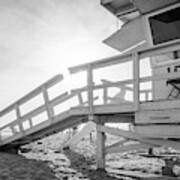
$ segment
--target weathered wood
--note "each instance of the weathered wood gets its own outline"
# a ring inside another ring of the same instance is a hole
[[[179,123],[180,125],[180,113],[179,109],[167,109],[163,110],[144,110],[136,113],[135,118],[135,122],[137,125],[140,124],[154,125],[157,124],[175,124]],[[149,126],[150,128],[151,130],[151,126]]]
[[[172,147],[176,149],[180,149],[180,143],[175,141],[165,140],[167,139],[162,139],[157,137],[156,139],[154,138],[149,137],[151,136],[146,136],[143,134],[139,134],[135,132],[132,132],[119,129],[115,128],[111,128],[103,126],[99,126],[99,131],[106,133],[108,133],[114,135],[119,136],[133,140],[139,141],[144,144],[148,144],[154,146],[159,146]]]
[[[81,105],[83,105],[83,98],[81,93],[82,92],[78,93],[78,98],[80,106]]]
[[[180,106],[180,100],[178,99],[174,100],[162,100],[149,102],[141,103],[140,106],[141,111],[148,110],[165,110],[178,109]]]
[[[13,109],[15,109],[13,108],[17,105],[16,104],[20,105],[28,101],[42,92],[42,88],[44,85],[47,89],[48,88],[54,85],[62,80],[63,80],[63,76],[60,74],[59,74],[55,76],[38,87],[36,88],[26,95],[18,100],[14,103],[9,106],[0,112],[0,116],[1,116],[7,113]]]
[[[152,147],[152,145],[144,144],[133,144],[129,145],[119,146],[113,147],[106,149],[106,154],[116,153],[120,153],[128,151],[133,151],[143,149],[147,149],[151,147]]]
[[[134,126],[134,131],[141,135],[141,136],[155,138],[175,138],[180,139],[180,124],[178,125],[179,124],[174,124],[174,125],[169,123],[167,124],[154,124],[138,125]]]
[[[33,126],[32,120],[33,119],[29,118],[29,123],[31,129]]]
[[[48,117],[48,119],[52,121],[53,120],[54,112],[52,107],[49,102],[50,102],[48,93],[46,87],[44,87],[46,86],[42,87],[44,102],[45,104]]]
[[[105,123],[101,122],[97,122],[96,128],[97,132],[97,136],[96,140],[97,144],[96,150],[97,148],[96,152],[97,158],[97,169],[105,170],[105,138],[106,140],[105,133],[101,131],[100,132],[100,127]]]
[[[88,98],[89,112],[89,118],[91,121],[93,114],[93,103],[94,105],[93,98],[93,83],[94,85],[93,80],[93,72],[92,67],[90,64],[88,67],[87,73],[87,77],[88,91]]]
[[[139,91],[140,87],[140,81],[139,83],[140,77],[139,78],[140,74],[139,65],[139,60],[138,53],[135,53],[133,59],[133,71],[134,85],[134,89],[133,98],[136,112],[137,110],[138,112],[139,108],[140,94],[140,89]]]
[[[172,72],[168,74],[164,74],[166,73],[156,76],[149,76],[140,78],[140,82],[144,82],[159,81],[171,79],[179,78],[180,76],[180,72]]]
[[[130,54],[121,54],[123,55],[119,55],[107,58],[92,62],[93,63],[88,63],[76,66],[69,68],[70,73],[75,73],[83,71],[86,71],[88,68],[90,64],[94,70],[95,69],[111,65],[118,64],[130,61],[132,61],[132,55]]]
[[[151,57],[157,55],[164,54],[170,52],[176,51],[180,49],[180,40],[176,39],[178,40],[176,40],[172,42],[168,42],[157,45],[150,48],[149,48],[139,51],[140,59],[146,58],[147,57]]]
[[[20,129],[20,133],[23,134],[24,129],[23,129],[21,115],[20,110],[18,105],[17,103],[15,107],[16,111],[16,115],[18,123]]]
[[[128,141],[128,139],[121,139],[121,140],[111,145],[107,146],[106,147],[106,153],[110,152],[111,150],[112,149],[118,147],[122,145]]]

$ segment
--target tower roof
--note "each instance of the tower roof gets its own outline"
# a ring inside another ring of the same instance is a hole
[[[101,0],[101,4],[112,13],[123,21],[126,21],[131,20],[143,14],[145,14],[156,10],[162,8],[179,2],[179,0]]]

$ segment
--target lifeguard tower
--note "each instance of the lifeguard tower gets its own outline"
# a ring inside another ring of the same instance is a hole
[[[180,149],[180,53],[180,4],[179,0],[101,0],[101,4],[123,22],[123,26],[112,35],[104,41],[107,45],[120,51],[120,55],[69,68],[70,73],[72,78],[80,74],[81,83],[76,84],[77,80],[71,79],[68,85],[72,85],[68,91],[63,89],[63,82],[66,81],[62,75],[57,75],[11,105],[0,112],[0,122],[4,122],[0,128],[0,146],[2,150],[7,149],[13,149],[17,150],[20,146],[52,134],[88,121],[88,125],[78,134],[73,137],[68,144],[70,147],[77,143],[84,135],[89,132],[95,127],[97,131],[97,168],[101,169],[105,169],[105,155],[109,153],[123,152],[123,151],[157,147],[164,146]],[[106,126],[108,122],[126,123],[130,123],[132,126],[131,130],[127,131]],[[105,148],[105,134],[107,133],[122,137],[120,141]],[[51,93],[58,85],[62,86],[55,96]],[[129,140],[134,140],[135,144],[125,144]]]

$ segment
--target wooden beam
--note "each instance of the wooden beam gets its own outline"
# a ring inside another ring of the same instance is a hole
[[[139,109],[140,93],[139,95],[140,91],[140,79],[139,81],[140,77],[139,78],[140,74],[139,65],[139,60],[138,53],[136,53],[134,54],[133,63],[133,69],[134,85],[134,91],[133,96],[134,96],[133,100],[134,98],[135,110],[138,111]]]
[[[144,58],[153,56],[162,54],[178,50],[180,49],[180,41],[178,38],[177,40],[170,42],[160,44],[150,48],[144,49],[146,50],[139,51],[140,59],[143,59]]]
[[[132,61],[132,54],[123,54],[119,55],[106,58],[99,60],[97,60],[91,63],[88,63],[72,67],[69,68],[70,73],[75,73],[87,70],[89,65],[91,65],[93,69],[95,69],[108,66],[111,65],[123,63],[130,61]]]
[[[144,137],[142,133],[140,136],[140,134],[133,132],[123,130],[116,128],[111,128],[103,126],[100,126],[98,127],[99,131],[106,133],[108,133],[114,135],[119,136],[130,139],[134,140],[139,141],[144,144],[147,144],[155,146],[160,146],[171,147],[176,149],[180,149],[180,143],[175,141],[172,141],[164,139],[155,139],[145,136]]]
[[[1,116],[7,113],[13,109],[15,109],[13,108],[17,105],[16,104],[20,105],[26,102],[36,96],[42,92],[42,88],[44,85],[47,89],[48,88],[63,80],[63,76],[60,74],[59,74],[55,76],[38,87],[33,90],[29,93],[12,104],[6,108],[4,110],[0,111],[0,116]]]
[[[44,102],[45,104],[48,117],[48,119],[52,121],[54,116],[54,111],[50,103],[49,96],[47,90],[45,86],[42,87]]]
[[[114,148],[118,147],[122,145],[128,141],[128,139],[121,139],[121,140],[113,144],[106,147],[106,152],[111,151],[112,148]]]
[[[93,70],[91,65],[88,66],[87,74],[87,78],[88,92],[88,98],[89,112],[89,120],[92,120],[93,112],[93,103],[94,105],[93,98],[93,83],[94,85],[93,80]]]
[[[104,170],[105,170],[105,138],[106,140],[105,133],[101,131],[100,132],[100,127],[105,123],[98,121],[100,122],[97,122],[96,128],[97,132],[97,136],[96,140],[97,144],[97,149],[96,147],[97,151],[96,153],[97,157],[97,169]]]
[[[21,115],[20,110],[18,105],[17,103],[15,107],[16,111],[16,116],[18,124],[20,129],[20,132],[23,136],[23,131],[24,131],[22,123]]]
[[[145,144],[141,144],[142,143],[138,144],[135,144],[120,146],[113,147],[106,149],[106,154],[116,153],[120,153],[128,151],[131,151],[143,149],[147,149],[152,147],[152,145]]]

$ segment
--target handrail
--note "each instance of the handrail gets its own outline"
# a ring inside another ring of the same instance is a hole
[[[70,73],[75,73],[87,70],[88,66],[91,65],[93,69],[100,68],[100,67],[104,67],[111,64],[115,64],[127,62],[131,60],[132,60],[133,53],[124,53],[126,54],[122,54],[114,56],[113,56],[96,61],[95,61],[88,63],[83,64],[76,66],[70,67],[69,69]],[[144,49],[136,52],[139,56],[139,59],[155,55],[162,54],[168,52],[174,51],[180,49],[180,40],[176,40],[176,41],[165,43],[158,45],[157,45],[153,47]]]
[[[176,40],[174,41],[165,43],[157,45],[153,47],[149,48],[147,48],[138,52],[140,59],[143,58],[157,55],[162,54],[169,52],[175,51],[180,49],[180,40]]]
[[[9,106],[1,111],[0,112],[0,117],[7,113],[15,108],[16,105],[20,105],[26,102],[30,99],[34,97],[42,92],[42,89],[43,87],[48,88],[59,82],[63,80],[63,75],[61,74],[59,74],[55,76],[39,86],[33,90],[32,91],[21,98],[13,103]]]
[[[22,122],[26,120],[30,119],[35,116],[46,110],[46,105],[44,104],[40,106],[24,115],[20,117],[20,119],[15,119],[14,121],[7,124],[1,127],[0,126],[0,130],[4,129],[5,128],[12,125],[12,124],[16,124],[18,121],[19,120]],[[50,101],[49,100],[49,105],[51,106],[55,106],[62,103],[79,94],[79,92],[74,92],[76,91],[72,92],[73,93],[69,94],[66,92],[62,94],[57,97],[56,97]]]
[[[77,66],[74,66],[69,68],[69,72],[73,74],[74,73],[75,73],[87,70],[90,65],[93,69],[95,69],[103,67],[110,65],[121,63],[127,62],[132,60],[132,54],[120,54],[122,55],[113,56],[106,58],[96,61],[89,63],[82,64]]]

